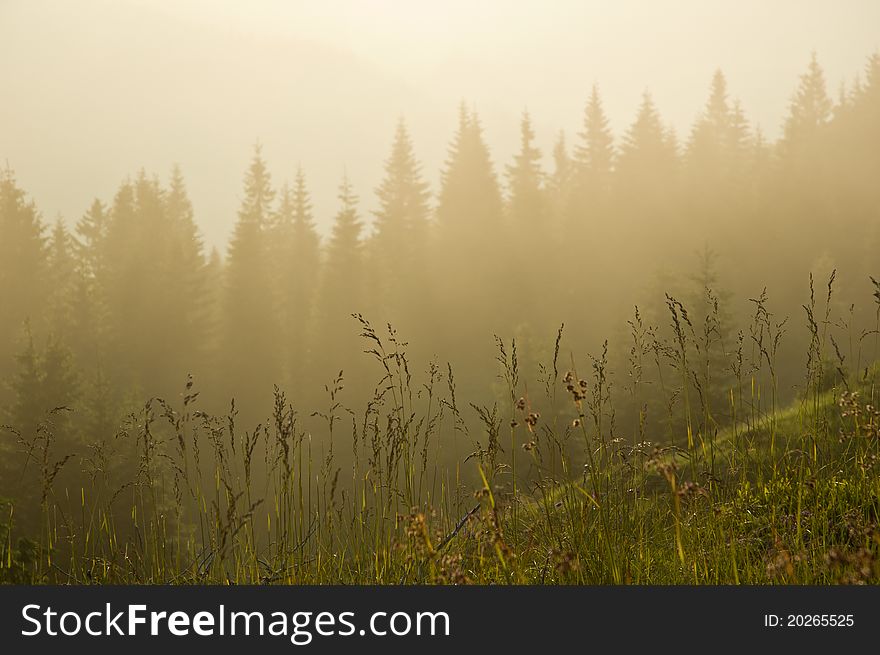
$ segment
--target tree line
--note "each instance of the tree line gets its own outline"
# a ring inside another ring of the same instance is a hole
[[[96,199],[75,223],[47,222],[8,168],[0,174],[0,360],[2,422],[31,435],[53,408],[57,426],[82,455],[86,445],[115,435],[121,417],[148,397],[190,394],[189,374],[208,401],[224,408],[230,400],[255,419],[267,411],[275,384],[307,408],[319,405],[341,371],[348,389],[372,388],[376,377],[351,314],[361,314],[379,326],[388,324],[422,361],[451,362],[461,388],[479,397],[492,397],[496,366],[492,335],[517,338],[521,366],[535,367],[552,356],[554,334],[564,321],[569,340],[584,352],[611,338],[611,358],[627,360],[626,323],[634,314],[669,334],[669,297],[688,302],[694,317],[717,321],[717,358],[728,357],[755,298],[768,286],[779,316],[799,313],[809,276],[838,271],[840,307],[854,306],[851,320],[872,318],[870,275],[877,276],[880,220],[880,56],[874,54],[856,81],[833,96],[815,55],[798,81],[779,139],[769,142],[730,93],[720,70],[712,78],[705,106],[688,134],[679,136],[667,125],[647,91],[621,139],[612,134],[597,86],[590,91],[576,135],[559,134],[549,159],[539,150],[529,114],[522,113],[519,151],[497,171],[477,111],[463,103],[436,189],[428,182],[403,119],[396,128],[371,218],[365,212],[352,180],[342,177],[330,236],[319,238],[306,173],[297,168],[290,182],[273,181],[259,145],[245,171],[241,202],[226,253],[205,247],[180,169],[163,179],[143,171],[123,180],[112,198]],[[796,348],[782,366],[793,378],[802,365]],[[15,483],[16,473],[6,470],[1,495]],[[2,449],[18,449],[9,436]]]

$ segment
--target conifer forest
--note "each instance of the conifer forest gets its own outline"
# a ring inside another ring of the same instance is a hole
[[[871,584],[880,581],[880,53],[867,51],[839,89],[831,87],[820,50],[804,54],[771,130],[761,129],[722,68],[701,77],[701,97],[686,128],[668,122],[654,83],[625,114],[612,120],[605,101],[609,88],[640,92],[641,80],[592,78],[584,60],[571,122],[548,128],[521,105],[511,109],[519,124],[508,156],[498,155],[478,102],[449,96],[439,109],[451,126],[440,166],[426,165],[410,115],[389,103],[394,127],[380,135],[386,147],[365,153],[381,182],[369,185],[339,159],[334,191],[315,182],[308,159],[256,132],[236,165],[234,223],[223,240],[205,234],[214,213],[200,211],[186,165],[122,170],[87,202],[51,216],[25,181],[34,177],[2,145],[17,126],[0,119],[0,582],[70,584]],[[327,143],[327,159],[363,148],[357,142]]]

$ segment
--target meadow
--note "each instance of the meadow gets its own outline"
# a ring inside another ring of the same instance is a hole
[[[359,142],[326,143],[308,178],[294,137],[252,147],[224,243],[204,235],[221,231],[224,215],[206,210],[225,196],[175,165],[164,179],[142,167],[119,181],[60,175],[54,167],[0,168],[0,582],[27,584],[805,584],[878,582],[880,275],[880,53],[831,94],[815,52],[796,81],[778,130],[770,137],[745,110],[721,69],[706,77],[706,99],[687,134],[678,134],[645,90],[624,129],[607,113],[598,83],[586,91],[580,122],[547,144],[546,126],[525,111],[498,127],[485,127],[474,102],[449,106],[452,130],[443,164],[425,171],[406,118],[363,129],[393,129],[386,159],[373,159],[374,194],[358,198],[365,183],[342,168],[335,214],[323,209],[329,154],[344,146],[359,157]],[[105,194],[49,223],[28,191],[46,194],[42,175],[60,190]],[[486,133],[509,129],[512,157],[496,169]],[[301,100],[332,119],[341,101],[335,93]],[[185,134],[147,123],[133,130],[129,156],[141,158],[146,129]],[[195,147],[183,138],[160,143],[169,157]],[[271,61],[273,66],[309,69],[312,62]],[[286,116],[293,135],[312,124]],[[614,98],[627,76],[610,81]],[[428,118],[415,114],[416,135]]]
[[[59,486],[56,478],[70,462],[56,451],[53,426],[67,408],[51,410],[32,435],[14,434],[30,456],[21,484],[40,488],[40,533],[15,539],[15,507],[7,505],[0,580],[32,584],[859,584],[877,582],[880,527],[878,368],[861,350],[877,352],[877,327],[856,334],[857,366],[849,366],[831,328],[832,274],[824,304],[812,292],[804,328],[810,336],[803,381],[792,403],[781,407],[774,366],[786,331],[758,297],[752,322],[729,357],[732,384],[723,392],[730,424],[720,427],[708,389],[713,375],[709,330],[701,335],[682,303],[667,298],[673,340],[663,342],[636,312],[630,326],[629,370],[622,377],[609,370],[607,349],[584,359],[570,356],[563,325],[556,336],[552,359],[538,367],[538,378],[526,380],[519,366],[516,340],[497,339],[497,377],[504,391],[492,406],[472,404],[457,396],[454,371],[432,363],[419,376],[394,330],[384,335],[358,315],[365,352],[381,375],[370,400],[359,412],[344,405],[342,373],[326,390],[326,405],[311,415],[324,428],[306,432],[302,416],[277,387],[271,417],[250,430],[238,425],[235,403],[224,416],[199,410],[199,394],[191,379],[177,404],[155,397],[127,418],[115,438],[134,445],[130,479],[112,479],[113,443],[94,448],[82,467],[87,482],[76,488]],[[678,372],[650,407],[664,413],[662,432],[647,429],[646,371],[663,360]],[[616,401],[639,408],[629,426],[616,420]]]

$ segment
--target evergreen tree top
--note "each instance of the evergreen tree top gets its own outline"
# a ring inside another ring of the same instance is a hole
[[[305,174],[301,166],[298,166],[295,178],[293,194],[294,214],[294,224],[301,228],[313,229],[313,221],[311,199],[306,184]]]
[[[620,151],[618,168],[624,172],[630,169],[636,169],[642,174],[651,169],[658,173],[664,172],[663,167],[669,164],[675,157],[677,149],[677,141],[674,131],[665,127],[650,93],[644,91],[635,121],[626,132]]]
[[[578,133],[579,141],[574,150],[574,159],[577,165],[584,171],[593,175],[604,175],[610,173],[613,166],[614,154],[614,141],[599,93],[598,87],[595,83],[592,87],[590,97],[584,110],[583,129]]]
[[[814,51],[807,69],[802,75],[790,105],[789,115],[784,126],[784,142],[788,147],[806,137],[817,129],[828,123],[832,115],[833,104],[827,93],[824,72],[819,64]]]
[[[483,138],[482,129],[478,116],[461,104],[459,112],[459,124],[451,145],[442,175],[437,210],[437,216],[441,229],[455,225],[464,227],[473,220],[494,223],[502,216],[502,201],[497,179],[488,148]]]
[[[390,155],[385,161],[385,174],[376,192],[381,207],[374,213],[377,218],[377,230],[380,234],[384,230],[393,229],[391,225],[411,224],[426,219],[428,211],[428,185],[421,177],[421,166],[416,158],[412,142],[405,121],[401,117],[396,127]]]
[[[244,179],[244,196],[238,214],[240,220],[252,222],[263,228],[272,214],[271,206],[274,201],[275,195],[271,185],[271,176],[262,155],[262,147],[258,142],[254,147],[254,152]]]
[[[540,166],[541,152],[534,145],[535,134],[527,111],[522,114],[520,125],[520,151],[515,155],[513,164],[507,166],[506,170],[512,198],[535,191],[541,184],[542,174]]]
[[[361,223],[358,216],[357,209],[358,199],[354,192],[348,176],[345,172],[340,184],[337,197],[341,205],[335,216],[330,243],[330,250],[356,249],[360,241]]]

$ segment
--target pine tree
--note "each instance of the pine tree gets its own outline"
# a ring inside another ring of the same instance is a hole
[[[362,251],[361,234],[362,226],[357,209],[358,199],[347,176],[345,174],[339,187],[338,198],[340,206],[335,216],[327,251],[326,268],[324,279],[323,295],[328,296],[332,304],[343,306],[348,304],[344,299],[345,295],[357,297],[356,291],[362,270]]]
[[[732,116],[728,101],[726,79],[721,71],[717,69],[712,80],[710,94],[703,113],[693,127],[687,147],[686,160],[691,178],[708,176],[712,178],[709,183],[713,185],[727,173],[726,167],[727,157],[731,149],[730,139],[731,135]]]
[[[37,347],[29,323],[25,323],[22,349],[15,357],[17,372],[12,381],[11,386],[14,396],[10,417],[12,426],[28,439],[32,439],[38,426],[54,408],[64,407],[71,409],[78,392],[78,378],[72,363],[70,353],[56,337],[50,336],[42,353]],[[56,433],[55,438],[68,437],[71,435]]]
[[[867,105],[876,107],[880,100],[880,53],[874,52],[868,59],[865,66],[865,81],[856,95],[856,101],[864,103]]]
[[[529,303],[535,311],[532,317],[545,316],[547,295],[539,292],[550,281],[546,278],[547,268],[533,265],[533,263],[547,261],[552,251],[547,203],[544,186],[544,175],[540,166],[541,153],[534,145],[535,136],[528,113],[524,111],[520,125],[520,150],[515,156],[512,164],[505,167],[509,188],[507,240],[510,256],[504,263],[506,276],[511,282],[501,293],[509,293],[512,297],[507,301],[511,306],[521,303]],[[527,318],[520,312],[515,312],[521,322]]]
[[[663,125],[651,96],[646,91],[643,95],[636,119],[626,133],[622,144],[617,168],[619,177],[626,183],[647,185],[654,179],[661,177],[668,169],[670,163],[674,160],[675,152],[669,134]]]
[[[509,324],[508,318],[515,310],[506,303],[502,313],[485,298],[508,298],[513,283],[507,276],[505,245],[503,237],[503,204],[497,180],[478,117],[461,105],[459,112],[459,121],[441,177],[441,182],[435,214],[437,238],[431,267],[437,305],[423,307],[423,312],[434,327],[434,333],[440,335],[434,342],[438,351],[457,343],[471,343],[487,333],[500,332]],[[468,320],[462,320],[458,310],[467,307]]]
[[[520,150],[515,156],[513,164],[507,166],[506,171],[509,187],[509,198],[508,213],[513,231],[520,234],[528,232],[529,236],[526,240],[532,240],[535,235],[545,231],[545,200],[543,196],[543,174],[540,167],[541,152],[534,145],[535,136],[528,113],[524,111],[520,125]]]
[[[645,92],[635,120],[625,134],[616,166],[616,200],[628,215],[628,222],[648,226],[652,220],[655,225],[668,219],[675,198],[673,194],[673,182],[676,176],[677,150],[674,131],[664,127],[650,94]]]
[[[47,249],[43,223],[35,206],[17,185],[13,172],[8,168],[0,171],[0,366],[7,365],[14,353],[14,344],[21,328],[22,322],[28,319],[34,324],[41,320],[47,294]]]
[[[288,274],[290,278],[290,297],[295,313],[292,318],[286,337],[290,344],[290,365],[292,382],[301,389],[308,381],[307,372],[311,363],[310,342],[314,336],[315,300],[320,278],[321,257],[320,248],[320,239],[315,227],[310,196],[302,168],[298,167],[295,178],[293,192],[293,247]]]
[[[83,371],[84,379],[88,379],[101,357],[106,354],[109,319],[109,310],[107,300],[107,286],[111,281],[108,274],[107,238],[110,219],[109,212],[101,201],[95,199],[89,209],[76,224],[73,242],[74,264],[73,281],[71,290],[73,309],[69,323],[64,331],[65,341],[69,346],[79,369]],[[87,396],[84,400],[83,412],[87,414],[91,410]]]
[[[611,251],[618,238],[615,232],[618,228],[611,195],[613,176],[617,156],[614,141],[602,103],[598,86],[594,84],[583,112],[582,126],[574,146],[572,179],[562,218],[563,237],[561,241],[560,251],[563,261],[576,265],[583,281],[578,284],[563,283],[558,293],[561,315],[567,315],[569,308],[578,305],[578,297],[588,296],[591,302],[604,303],[604,291],[598,283],[600,270],[607,270]],[[604,244],[602,249],[594,247],[599,243]],[[589,257],[583,256],[589,251]]]
[[[39,356],[30,327],[30,321],[25,318],[21,348],[9,357],[9,363],[3,362],[3,380],[0,389],[8,392],[8,400],[5,396],[0,406],[0,437],[0,497],[6,498],[15,497],[17,502],[22,505],[27,501],[31,507],[35,505],[34,494],[12,482],[20,480],[22,466],[26,463],[18,439],[29,441],[34,438],[36,427],[44,411],[40,395],[41,377]],[[12,428],[15,432],[8,430],[7,426]]]
[[[291,259],[294,247],[294,205],[293,192],[286,181],[279,190],[277,208],[274,213],[268,230],[269,236],[267,243],[269,252],[272,280],[277,296],[276,300],[279,310],[279,320],[285,332],[295,315],[295,308],[291,296],[291,288],[294,280],[289,276],[289,270],[292,265]]]
[[[48,462],[49,467],[76,454],[80,444],[70,420],[79,394],[78,377],[72,364],[70,353],[56,337],[50,335],[42,352],[37,346],[29,323],[25,321],[22,349],[15,355],[15,371],[9,383],[13,397],[6,422],[17,432],[23,443],[33,444],[41,438],[51,438],[52,461]],[[31,485],[11,485],[21,480],[21,474],[33,453],[23,452],[18,444],[0,442],[0,495],[12,496],[23,510],[22,514],[25,530],[34,528],[29,523],[27,509],[38,503],[38,488]]]
[[[57,336],[65,333],[71,326],[76,311],[77,265],[75,254],[75,241],[60,217],[54,224],[49,240],[48,248],[47,268],[49,289],[48,306],[49,331]]]
[[[798,87],[792,99],[781,139],[777,142],[772,184],[768,191],[773,200],[773,210],[777,220],[768,223],[765,231],[767,242],[773,245],[787,236],[793,225],[802,233],[807,231],[826,232],[828,225],[839,223],[844,205],[838,202],[834,192],[835,167],[833,161],[833,128],[831,124],[833,104],[826,91],[824,75],[814,53],[805,73],[800,76]],[[793,251],[785,264],[786,269],[796,265],[805,270],[815,270],[817,260],[821,258],[831,267],[838,266],[834,251],[841,252],[833,244],[835,234],[823,240],[818,252],[808,252],[803,249]],[[796,284],[792,281],[779,293],[794,294]]]
[[[31,438],[42,415],[48,409],[43,406],[43,400],[41,391],[42,377],[38,351],[35,345],[34,338],[29,321],[25,321],[22,348],[14,357],[15,367],[17,371],[10,384],[13,397],[9,414],[9,423],[26,438]]]
[[[750,182],[755,179],[754,138],[753,132],[742,106],[738,99],[733,102],[728,133],[727,146],[728,169],[734,197],[741,197],[745,202],[753,204],[755,200],[754,193],[756,188]]]
[[[316,365],[315,369],[320,379],[327,380],[345,366],[347,380],[352,380],[351,368],[362,362],[358,356],[359,349],[358,330],[350,315],[362,312],[364,274],[363,245],[361,239],[362,224],[357,211],[357,199],[346,173],[340,183],[338,195],[339,208],[335,216],[322,271],[317,316],[317,332],[314,352]]]
[[[220,352],[222,337],[223,317],[226,287],[225,282],[225,269],[223,259],[217,247],[212,247],[206,262],[204,273],[206,291],[205,296],[205,309],[204,346],[207,352],[215,355]],[[209,372],[212,377],[217,377],[222,372],[212,367]],[[216,362],[217,357],[211,357],[212,361]]]
[[[145,234],[138,218],[134,182],[125,179],[118,189],[110,206],[106,233],[99,243],[97,252],[93,253],[96,260],[101,262],[95,282],[95,286],[106,309],[104,327],[103,350],[113,365],[111,375],[115,386],[122,388],[137,384],[141,376],[144,359],[141,355],[139,344],[129,343],[133,326],[142,326],[142,317],[137,308],[147,296],[144,289],[146,276],[150,274],[148,245],[150,236]]]
[[[206,301],[205,262],[202,239],[195,221],[193,209],[180,168],[175,165],[172,170],[169,186],[163,197],[164,219],[168,226],[163,249],[162,269],[166,282],[166,292],[163,310],[167,325],[174,331],[173,342],[173,352],[169,353],[171,382],[183,381],[187,374],[195,373],[201,368],[206,352],[204,336],[209,311]]]
[[[295,259],[302,271],[302,279],[309,279],[309,284],[303,287],[312,287],[319,264],[320,256],[319,250],[320,240],[315,228],[310,195],[307,188],[305,174],[300,166],[296,173],[293,195],[293,231],[295,251]]]
[[[741,102],[735,99],[731,112],[728,134],[728,147],[729,155],[735,163],[742,163],[748,161],[748,154],[752,141],[752,130],[744,111]]]
[[[75,230],[77,258],[80,262],[84,273],[88,278],[93,280],[101,276],[106,265],[104,247],[107,236],[109,218],[107,210],[101,200],[95,199],[89,209],[77,223]]]
[[[645,92],[635,120],[624,134],[616,161],[613,196],[615,211],[612,232],[601,239],[603,253],[615,253],[616,261],[606,261],[601,270],[620,265],[620,253],[626,253],[626,265],[635,269],[667,248],[680,248],[680,237],[690,229],[690,223],[680,210],[678,161],[675,131],[665,127],[649,93]],[[636,295],[638,285],[634,276],[621,284],[615,295],[606,295],[602,300],[604,307],[613,307],[620,297]]]
[[[573,178],[565,212],[565,231],[567,236],[563,253],[564,257],[569,260],[577,258],[579,249],[591,241],[608,240],[611,183],[616,155],[613,139],[597,85],[594,84],[584,110],[583,125],[573,152]]]
[[[813,53],[807,71],[801,76],[798,88],[790,104],[789,115],[785,121],[783,138],[781,144],[784,153],[789,156],[794,156],[810,143],[816,137],[823,126],[827,125],[832,115],[833,104],[827,93],[824,72],[819,64],[815,53]]]
[[[421,175],[421,167],[415,156],[412,143],[405,123],[402,118],[397,125],[390,154],[385,163],[385,174],[376,192],[380,207],[375,213],[374,234],[369,243],[369,252],[372,305],[383,312],[382,319],[396,324],[404,319],[404,310],[420,289],[424,290],[424,261],[426,250],[429,190]]]
[[[880,150],[877,146],[880,141],[880,97],[880,53],[875,53],[868,57],[861,82],[854,84],[848,98],[846,112],[837,112],[832,122],[834,152],[824,157],[827,163],[822,172],[826,179],[833,179],[837,192],[829,203],[831,209],[840,208],[840,214],[833,214],[835,221],[846,222],[852,226],[849,231],[837,231],[840,235],[858,234],[860,247],[852,255],[853,260],[859,262],[859,270],[854,274],[866,281],[871,276],[878,278],[876,253],[880,247],[880,222],[877,218],[880,207],[880,187],[872,181],[880,178]]]
[[[279,335],[274,289],[272,282],[267,234],[272,217],[272,205],[274,198],[270,176],[261,154],[261,148],[257,146],[244,180],[244,194],[227,256],[223,321],[222,356],[225,362],[224,377],[227,393],[232,392],[244,400],[241,406],[268,397],[274,383],[280,382],[279,362],[276,351]]]
[[[308,365],[308,339],[314,312],[313,305],[320,263],[319,238],[315,230],[311,209],[311,204],[302,168],[298,168],[293,189],[286,184],[282,187],[273,227],[273,245],[276,258],[273,263],[277,275],[279,314],[282,325],[282,343],[286,386],[297,388],[304,380],[303,371]]]
[[[604,111],[597,85],[594,84],[584,112],[583,130],[577,134],[580,140],[575,148],[574,157],[578,179],[577,183],[581,194],[600,193],[607,192],[609,187],[614,164],[615,154],[613,140],[608,121]]]
[[[155,176],[149,177],[143,169],[133,181],[124,182],[114,198],[105,243],[106,268],[97,285],[106,296],[108,323],[107,357],[112,361],[122,387],[129,390],[139,389],[145,393],[165,395],[173,391],[191,368],[194,337],[193,315],[189,311],[188,296],[191,292],[190,277],[182,272],[186,259],[181,243],[181,217],[171,217],[166,204],[169,196]]]
[[[500,228],[502,212],[502,201],[497,181],[478,117],[462,104],[459,110],[459,122],[457,131],[453,139],[441,178],[441,185],[436,212],[439,233],[443,242],[448,245],[456,244],[460,247],[476,246],[482,238],[491,234]]]
[[[705,108],[693,127],[685,150],[684,161],[686,169],[688,219],[698,239],[705,238],[708,233],[721,240],[729,240],[735,231],[741,229],[750,205],[750,192],[745,181],[746,169],[748,165],[749,127],[739,102],[729,103],[726,80],[720,69],[714,74]]]

